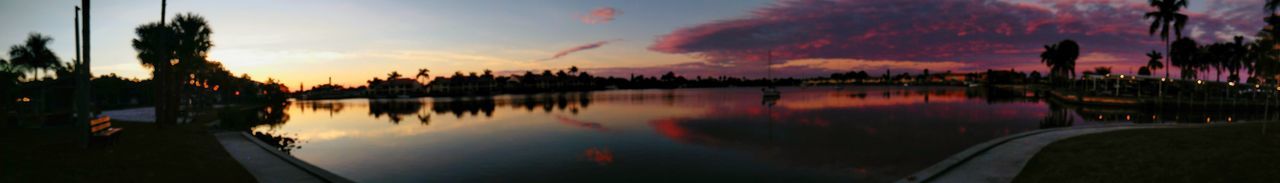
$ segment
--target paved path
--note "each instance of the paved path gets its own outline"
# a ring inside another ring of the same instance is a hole
[[[1152,125],[1115,125],[1091,127],[1055,129],[1040,130],[1012,135],[996,139],[976,145],[924,170],[897,182],[1011,182],[1021,171],[1029,160],[1043,148],[1055,141],[1082,135],[1128,129],[1161,128],[1199,126],[1203,125],[1177,125],[1156,124]]]
[[[154,123],[155,119],[154,107],[140,107],[136,108],[113,110],[103,111],[102,115],[110,116],[113,119],[117,120],[121,120],[133,122],[143,122]]]
[[[137,108],[111,110],[102,111],[102,115],[110,116],[112,119],[128,121],[132,122],[155,123],[155,107],[139,107]],[[220,104],[211,106],[216,109],[221,108],[228,107]],[[187,118],[183,117],[178,117],[179,123],[183,123],[183,121]]]
[[[258,182],[268,183],[283,182],[351,182],[351,181],[323,170],[284,154],[241,132],[220,132],[215,134],[215,136],[227,151],[232,156],[256,178]]]

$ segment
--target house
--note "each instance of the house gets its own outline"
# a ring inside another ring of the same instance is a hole
[[[426,93],[426,88],[416,80],[407,78],[397,78],[388,80],[373,86],[369,86],[368,93],[370,97],[389,97],[412,96],[420,96]]]

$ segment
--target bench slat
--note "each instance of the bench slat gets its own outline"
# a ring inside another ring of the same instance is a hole
[[[90,132],[93,133],[97,133],[105,129],[111,128],[111,127],[110,123],[106,123],[102,125],[97,125],[92,127]]]
[[[121,129],[123,128],[110,128],[106,129],[96,133],[94,133],[94,135],[99,136],[110,136],[123,130]]]
[[[97,118],[91,120],[90,123],[91,126],[97,126],[97,125],[102,123],[106,123],[110,121],[110,117],[108,116],[105,116]]]
[[[108,116],[103,116],[90,120],[91,129],[90,133],[92,133],[96,134],[100,132],[105,129],[111,128],[110,117]]]

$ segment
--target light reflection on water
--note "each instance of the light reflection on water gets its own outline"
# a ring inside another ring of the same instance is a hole
[[[1259,119],[1268,115],[1225,110],[1175,113],[1162,110],[1096,109],[1046,102],[1032,95],[997,93],[975,88],[949,87],[853,87],[840,90],[824,87],[783,89],[783,97],[776,100],[762,99],[757,88],[637,90],[444,99],[361,99],[297,101],[273,112],[284,116],[284,121],[253,127],[254,131],[289,134],[305,143],[291,154],[347,178],[363,182],[486,182],[683,181],[829,181],[888,182],[927,167],[974,144],[1002,136],[1043,128],[1107,123],[1152,122],[1150,118],[1197,119],[1201,117],[1240,120]]]

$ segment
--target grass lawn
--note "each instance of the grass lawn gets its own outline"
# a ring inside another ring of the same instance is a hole
[[[84,149],[78,147],[75,126],[32,129],[0,129],[0,182],[255,182],[254,178],[232,158],[206,128],[198,123],[171,126],[161,129],[150,123],[133,123],[113,121],[113,126],[125,128],[117,144],[92,147]]]
[[[1029,161],[1014,182],[1275,182],[1280,181],[1280,129],[1280,123],[1267,124],[1268,131],[1264,136],[1262,123],[1240,124],[1190,128],[1125,130],[1074,137],[1050,144]]]

